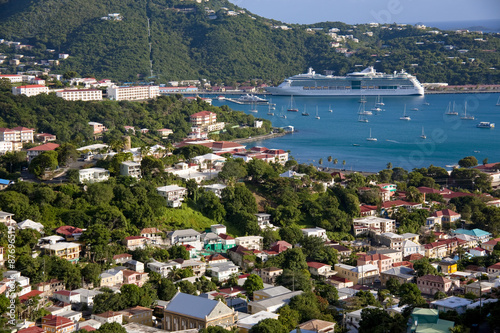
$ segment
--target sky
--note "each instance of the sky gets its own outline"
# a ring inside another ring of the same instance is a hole
[[[275,19],[288,23],[295,23],[308,24],[327,21],[339,21],[351,24],[376,22],[381,23],[406,23],[460,21],[471,21],[500,19],[500,0],[228,0],[234,4],[247,9],[255,14],[268,18]]]

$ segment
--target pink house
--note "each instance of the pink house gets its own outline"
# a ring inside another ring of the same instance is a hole
[[[379,270],[379,272],[382,272],[388,270],[392,268],[393,259],[391,257],[381,254],[368,255],[364,254],[359,254],[358,257],[357,262],[357,266],[361,266],[369,264],[377,266]]]
[[[123,284],[134,284],[140,287],[141,287],[147,282],[149,277],[147,273],[141,273],[134,271],[126,269],[124,270],[123,271]]]
[[[459,281],[453,281],[447,278],[440,276],[429,275],[425,275],[417,278],[417,285],[419,289],[423,294],[432,295],[439,291],[446,293],[452,291],[455,287],[459,287]]]
[[[93,128],[93,132],[94,134],[98,134],[103,132],[107,130],[105,126],[103,124],[96,122],[89,122],[88,125],[89,125]]]

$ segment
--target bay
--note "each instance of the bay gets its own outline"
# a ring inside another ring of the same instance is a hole
[[[298,113],[286,111],[290,104],[290,96],[260,96],[272,100],[276,105],[275,116],[267,115],[268,105],[255,106],[258,113],[250,113],[256,117],[270,119],[275,127],[294,126],[297,133],[267,140],[257,140],[246,144],[248,148],[256,145],[289,150],[292,156],[300,163],[304,163],[318,165],[319,159],[323,159],[323,166],[335,166],[327,161],[328,155],[339,161],[336,167],[351,170],[371,171],[375,172],[385,168],[390,161],[394,167],[402,167],[409,170],[431,165],[442,166],[457,164],[460,158],[472,155],[481,163],[484,158],[488,158],[490,162],[500,162],[500,128],[488,129],[476,128],[477,124],[481,121],[493,122],[500,127],[500,106],[496,106],[500,93],[480,93],[476,94],[434,94],[425,96],[383,97],[384,111],[374,112],[367,123],[358,122],[359,97],[294,97],[295,106],[300,110]],[[225,104],[233,109],[248,113],[254,106],[234,104],[228,101],[213,99],[213,105],[218,106]],[[454,103],[458,116],[444,115],[450,102]],[[377,97],[366,97],[365,110],[372,110]],[[460,119],[467,101],[467,115],[473,115],[476,120],[464,120]],[[411,117],[411,121],[400,120],[406,104],[406,114]],[[367,141],[370,129],[377,141]],[[302,116],[301,112],[306,109],[310,116]],[[420,138],[424,127],[426,139]],[[318,106],[319,120],[314,117]],[[282,109],[287,118],[281,118],[280,114]],[[329,112],[330,105],[334,112]]]

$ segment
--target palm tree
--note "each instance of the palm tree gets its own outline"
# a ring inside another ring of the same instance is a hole
[[[344,169],[345,169],[346,161],[344,160],[343,159],[342,164]]]
[[[327,159],[328,162],[331,163],[333,159],[332,160],[332,156],[328,156]]]
[[[318,162],[320,166],[321,165],[323,164],[323,160],[321,157]]]
[[[333,161],[333,162],[335,166],[335,168],[338,163],[338,159],[335,158]]]
[[[387,169],[392,169],[393,166],[391,162],[387,163]]]

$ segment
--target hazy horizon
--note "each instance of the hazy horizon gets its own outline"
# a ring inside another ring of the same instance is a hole
[[[439,1],[427,0],[350,0],[346,1],[324,0],[229,0],[234,4],[244,8],[260,16],[288,23],[309,24],[328,21],[338,21],[350,24],[377,23],[406,23],[410,24],[419,23],[453,22],[468,21],[472,22],[494,20],[500,19],[500,0],[481,0],[477,1],[463,0],[443,0]]]

